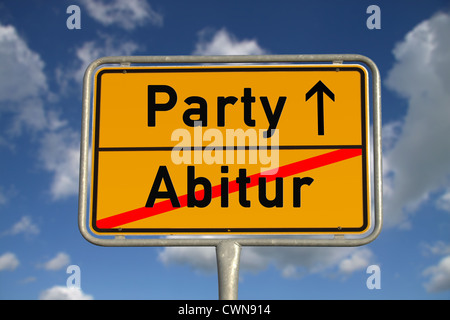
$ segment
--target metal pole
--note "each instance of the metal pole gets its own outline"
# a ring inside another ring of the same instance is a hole
[[[237,300],[238,298],[239,265],[241,246],[237,242],[230,240],[226,240],[220,242],[216,247],[216,252],[218,272],[219,300]]]
[[[364,64],[369,67],[372,77],[373,121],[373,163],[374,193],[373,198],[375,211],[372,231],[362,237],[348,238],[341,235],[330,237],[317,238],[308,236],[299,238],[287,236],[283,237],[250,237],[235,239],[229,239],[237,242],[242,246],[316,246],[325,247],[359,246],[367,244],[374,240],[381,233],[382,221],[382,179],[382,175],[381,114],[381,84],[379,70],[373,61],[365,56],[352,54],[334,54],[330,55],[281,55],[215,56],[131,56],[103,57],[92,62],[86,70],[83,82],[83,104],[81,134],[80,175],[78,208],[79,214],[78,218],[80,231],[84,238],[94,244],[104,246],[194,246],[218,246],[221,239],[210,237],[205,238],[187,237],[177,237],[171,238],[157,237],[139,238],[127,238],[123,236],[113,238],[97,235],[89,229],[88,223],[89,219],[89,170],[90,130],[90,116],[92,109],[91,103],[93,98],[93,84],[95,72],[103,65],[114,64],[128,65],[141,64],[182,64],[229,63],[304,63],[314,62],[327,63],[334,63],[335,67],[348,62],[356,62]]]

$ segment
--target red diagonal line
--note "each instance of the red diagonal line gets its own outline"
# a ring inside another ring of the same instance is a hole
[[[286,165],[260,173],[249,176],[250,182],[246,185],[248,189],[259,184],[259,177],[265,177],[267,182],[273,181],[278,177],[286,177],[335,163],[361,155],[362,149],[340,149],[335,151],[330,152],[317,156],[302,160]],[[156,203],[151,207],[145,207],[139,208],[102,219],[97,221],[97,227],[103,229],[108,229],[164,213],[187,206],[187,194],[178,197],[180,207],[173,207],[170,199]],[[211,188],[211,198],[221,197],[221,185],[216,185]],[[228,183],[228,188],[229,194],[239,191],[239,185],[235,180]],[[198,200],[203,198],[204,190],[195,191],[195,196]]]

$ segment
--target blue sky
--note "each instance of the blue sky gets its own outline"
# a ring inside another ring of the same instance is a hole
[[[53,299],[57,298],[96,299],[214,299],[218,297],[214,248],[108,248],[95,246],[87,242],[78,232],[78,166],[80,133],[82,76],[87,65],[98,57],[109,55],[305,54],[354,53],[366,55],[376,62],[381,74],[382,84],[384,191],[384,226],[380,235],[372,244],[355,248],[262,248],[244,247],[242,251],[239,290],[239,299],[450,299],[450,125],[450,37],[450,5],[448,1],[182,1],[87,1],[26,1],[2,0],[0,4],[0,156],[0,299]],[[81,290],[70,290],[66,285],[68,265],[78,265],[81,272]],[[368,265],[379,265],[381,272],[381,289],[369,290],[366,285]],[[381,29],[366,28],[367,6],[377,4],[381,10]],[[77,4],[81,11],[81,29],[68,30],[66,7]]]

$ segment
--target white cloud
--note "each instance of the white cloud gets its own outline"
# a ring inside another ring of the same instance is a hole
[[[392,149],[395,145],[401,134],[401,131],[403,123],[400,121],[392,121],[392,122],[384,124],[382,128],[383,149],[388,151]]]
[[[39,141],[38,160],[42,168],[53,175],[50,191],[53,200],[63,199],[77,194],[78,190],[79,168],[79,146],[80,140],[78,132],[69,127],[68,123],[51,109],[45,107],[46,97],[50,94],[47,87],[47,80],[44,73],[44,64],[38,54],[29,49],[26,43],[18,34],[13,26],[0,26],[0,113],[7,112],[13,115],[8,128],[3,128],[9,136],[19,136],[25,129],[37,134],[32,138]],[[77,64],[72,66],[72,70],[60,71],[60,82],[61,86],[67,85],[69,80],[74,79],[81,84],[87,65],[99,57],[110,55],[130,55],[140,47],[130,40],[121,41],[109,35],[100,35],[98,40],[86,42],[76,50]],[[0,137],[0,145],[7,145],[7,139]],[[0,194],[0,203],[4,202],[4,194]],[[134,7],[133,2],[129,4]]]
[[[32,130],[40,130],[44,128],[46,124],[45,114],[42,101],[42,97],[48,94],[48,90],[46,77],[44,73],[44,64],[39,55],[31,50],[20,36],[13,26],[5,26],[0,24],[0,114],[4,112],[10,113],[14,116],[8,127],[4,129],[10,134],[16,135],[20,134],[23,126]]]
[[[56,271],[61,269],[66,266],[70,263],[70,256],[64,252],[60,252],[53,258],[48,261],[43,265],[44,269],[51,271]]]
[[[31,131],[36,135],[32,138],[40,141],[39,159],[46,170],[54,174],[51,190],[53,198],[58,199],[68,195],[73,195],[77,193],[78,181],[79,135],[68,127],[66,122],[62,120],[53,112],[49,109],[44,107],[47,98],[50,94],[48,90],[47,81],[44,71],[44,64],[38,54],[32,51],[18,34],[14,27],[0,25],[0,113],[7,112],[13,115],[8,127],[3,128],[10,138],[21,135],[24,130]],[[26,216],[20,223],[13,228],[13,233],[24,232],[38,233],[37,227],[31,224],[31,220]],[[27,229],[22,228],[28,222]],[[0,141],[7,141],[4,137]]]
[[[64,125],[61,129],[46,132],[41,139],[41,146],[39,156],[44,169],[52,173],[53,177],[50,189],[51,197],[55,200],[66,198],[67,196],[76,195],[78,192],[79,168],[79,157],[80,151],[79,147],[80,141],[79,134]]]
[[[450,187],[445,190],[445,191],[438,199],[436,203],[436,206],[440,209],[450,212]]]
[[[408,100],[408,111],[402,122],[401,132],[395,132],[396,142],[392,141],[391,149],[386,151],[385,164],[389,170],[385,170],[389,181],[389,192],[385,193],[384,205],[385,219],[385,226],[409,226],[409,215],[418,209],[421,204],[430,199],[431,193],[446,187],[450,174],[450,151],[448,140],[450,129],[448,122],[450,118],[450,93],[448,89],[450,85],[450,39],[447,34],[450,29],[450,16],[446,13],[440,13],[421,23],[408,33],[402,42],[398,43],[393,52],[397,61],[389,73],[385,83],[388,87]],[[442,208],[447,208],[447,199],[445,195],[438,204]]]
[[[48,130],[41,136],[41,148],[39,153],[39,157],[44,169],[52,173],[53,177],[50,192],[54,201],[78,194],[79,172],[79,151],[80,138],[78,132],[68,127],[67,123],[51,113],[48,114]],[[85,42],[75,50],[77,60],[75,64],[71,66],[65,71],[59,70],[59,82],[62,88],[66,87],[71,80],[75,80],[78,84],[82,83],[85,71],[88,65],[95,60],[104,56],[131,55],[140,47],[132,41],[128,40],[122,41],[110,35],[100,34],[98,39]]]
[[[7,270],[12,271],[16,269],[20,263],[18,259],[15,254],[10,252],[7,252],[0,256],[0,271],[4,271]]]
[[[429,277],[429,279],[424,285],[427,291],[435,293],[450,290],[450,255],[445,256],[447,257],[442,258],[438,264],[434,266],[428,267],[423,273],[424,276]]]
[[[143,26],[149,22],[157,26],[162,26],[163,22],[163,16],[152,9],[150,5],[144,0],[115,0],[111,1],[95,0],[81,0],[82,3],[91,17],[105,26],[115,25],[127,30],[132,30],[139,26]]]
[[[361,249],[356,251],[349,257],[343,260],[339,264],[339,270],[343,273],[348,274],[364,269],[369,265],[372,258],[374,254],[368,249]]]
[[[74,287],[54,286],[42,292],[39,297],[40,300],[92,300],[94,296],[84,293],[80,288]]]
[[[424,250],[424,254],[426,255],[430,253],[434,255],[450,255],[450,244],[448,244],[442,241],[437,241],[436,243],[432,244],[428,244],[426,243],[422,244],[422,246]]]
[[[16,117],[12,122],[8,132],[14,136],[17,136],[21,134],[24,128],[29,129],[33,132],[41,131],[46,128],[47,122],[43,101],[39,98],[29,98],[17,103],[21,105],[16,110]]]
[[[39,55],[29,49],[26,43],[18,34],[16,30],[12,25],[4,26],[0,24],[0,102],[7,101],[12,101],[16,102],[31,97],[36,97],[47,91],[46,78],[43,70],[44,64]]]
[[[252,253],[248,257],[246,251],[242,256],[242,261],[244,269],[251,271],[259,271],[265,269],[269,264],[274,264],[283,277],[297,278],[309,273],[318,273],[323,274],[336,271],[348,274],[361,268],[353,266],[355,262],[361,263],[355,257],[364,257],[366,263],[372,255],[370,250],[350,247],[346,248],[320,247],[308,247],[290,248],[270,247],[266,248],[262,247],[251,247],[246,249]],[[349,261],[344,263],[348,268],[344,270],[340,263],[347,260]],[[362,249],[363,253],[359,253]]]
[[[34,235],[39,234],[40,231],[37,225],[33,223],[31,217],[27,216],[23,216],[20,221],[13,225],[12,228],[6,233],[14,235],[22,233],[29,235]]]
[[[158,255],[158,259],[166,265],[172,264],[185,265],[189,266],[196,270],[204,272],[214,272],[216,269],[216,257],[215,248],[209,247],[165,247]]]
[[[79,134],[68,126],[67,122],[62,119],[53,111],[45,106],[50,95],[47,85],[47,81],[44,71],[44,64],[39,55],[31,50],[26,43],[18,34],[14,26],[4,26],[0,24],[0,117],[4,112],[12,115],[11,120],[2,127],[9,139],[21,135],[23,131],[32,131],[34,141],[40,141],[38,159],[43,168],[53,175],[50,192],[54,200],[77,194],[78,190]],[[86,61],[96,54],[109,53],[113,54],[119,50],[128,52],[136,49],[131,42],[122,43],[124,47],[117,46],[112,37],[104,37],[103,50],[91,45],[80,48],[76,55],[84,65],[92,61]],[[0,137],[0,145],[10,145],[6,138]],[[5,201],[5,195],[0,193],[0,204]],[[36,226],[28,230],[36,233]],[[25,218],[21,223],[27,223],[29,218]]]
[[[257,41],[253,39],[249,40],[250,39],[239,40],[233,35],[228,32],[224,27],[212,35],[211,30],[207,29],[200,32],[200,39],[196,46],[194,53],[196,55],[258,55],[266,53],[266,50],[260,47]]]
[[[26,284],[35,282],[38,279],[35,277],[31,276],[26,278],[25,278],[21,280],[20,281],[21,284]]]
[[[373,256],[372,252],[368,249],[348,248],[331,248],[323,247],[319,248],[307,247],[292,248],[274,247],[243,247],[241,252],[240,263],[240,271],[256,273],[264,270],[273,263],[283,277],[292,278],[296,278],[308,273],[321,273],[330,271],[336,269],[340,273],[348,274],[359,270],[368,265]],[[204,272],[217,272],[216,253],[214,248],[206,247],[166,247],[159,254],[158,259],[166,265],[175,264],[188,266],[197,271]]]

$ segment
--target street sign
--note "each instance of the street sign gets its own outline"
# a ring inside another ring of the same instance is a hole
[[[90,230],[97,235],[220,234],[357,234],[366,232],[372,225],[369,173],[368,120],[368,71],[360,64],[327,64],[282,65],[185,66],[127,66],[101,67],[94,75],[92,150],[92,168],[90,202]]]

